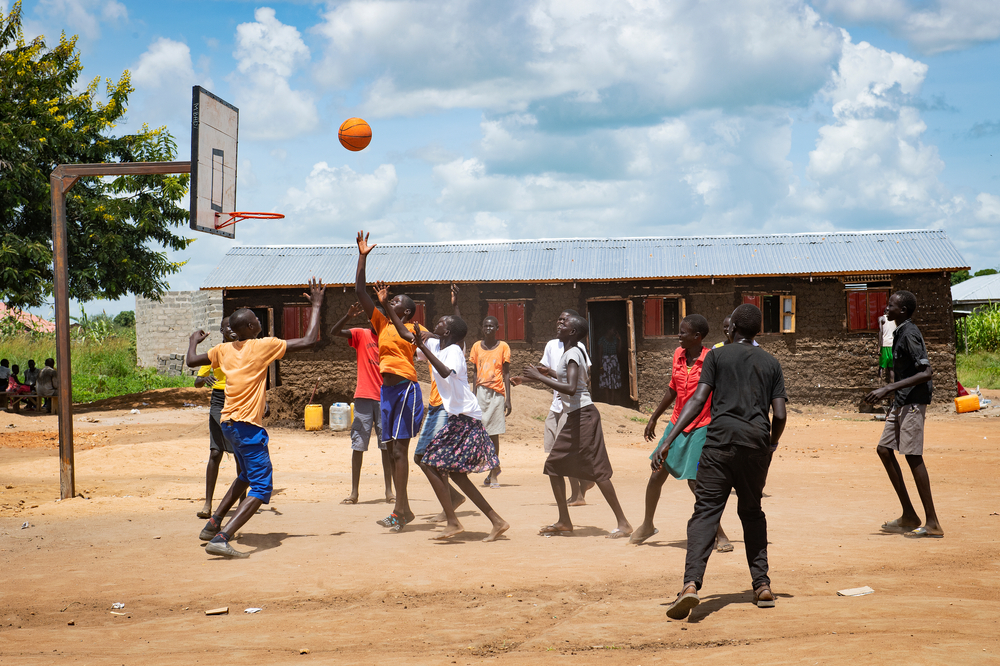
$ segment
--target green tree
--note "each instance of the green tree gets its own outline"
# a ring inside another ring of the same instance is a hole
[[[136,323],[134,311],[122,311],[115,316],[113,320],[114,325],[123,328],[134,328]]]
[[[999,270],[992,268],[988,268],[979,270],[974,273],[974,277],[978,277],[980,276],[997,274]]]
[[[950,277],[951,285],[953,286],[969,279],[972,277],[968,270],[962,270],[951,273]]]
[[[49,175],[57,164],[151,161],[171,161],[176,155],[176,144],[165,128],[149,129],[145,124],[138,133],[114,136],[111,131],[125,119],[129,94],[133,91],[127,70],[117,82],[105,79],[105,96],[98,96],[100,76],[79,93],[74,88],[83,68],[74,38],[62,35],[56,47],[48,48],[42,36],[25,43],[22,30],[22,8],[19,0],[6,15],[0,12],[0,300],[13,307],[39,306],[52,291],[51,205]],[[131,293],[155,299],[168,288],[166,277],[180,270],[181,263],[172,262],[155,247],[183,250],[192,241],[176,234],[172,229],[188,221],[188,212],[176,205],[188,189],[188,176],[150,175],[80,179],[67,194],[67,218],[69,245],[69,297],[85,302],[98,298],[114,300]]]

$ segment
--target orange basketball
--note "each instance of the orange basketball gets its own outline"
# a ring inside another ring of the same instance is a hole
[[[367,122],[359,118],[348,118],[340,127],[338,136],[341,143],[345,148],[351,151],[361,151],[369,145],[372,137],[372,131]]]

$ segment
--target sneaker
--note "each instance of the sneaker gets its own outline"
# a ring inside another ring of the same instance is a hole
[[[214,516],[208,519],[208,521],[199,535],[199,539],[203,541],[210,541],[220,532],[221,528],[220,522],[216,520]]]
[[[395,524],[396,520],[396,514],[393,513],[388,516],[375,522],[382,527],[391,528]]]
[[[226,539],[217,537],[209,542],[205,548],[205,552],[211,554],[233,559],[237,559],[248,558],[250,554],[245,552],[241,552],[234,549]]]
[[[409,521],[402,517],[392,514],[394,519],[394,523],[389,527],[390,531],[396,532],[400,532],[406,525]]]

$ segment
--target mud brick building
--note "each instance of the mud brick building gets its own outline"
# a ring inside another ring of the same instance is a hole
[[[460,286],[459,308],[470,326],[469,343],[481,337],[481,321],[490,313],[501,321],[499,337],[511,345],[514,371],[539,359],[561,310],[573,307],[591,321],[591,347],[612,326],[618,331],[623,344],[619,357],[623,388],[615,397],[597,388],[594,398],[649,409],[659,401],[668,383],[678,324],[687,313],[706,315],[712,329],[706,344],[723,340],[720,321],[742,302],[755,302],[765,315],[759,344],[782,362],[791,403],[854,404],[876,384],[877,320],[891,291],[907,288],[920,299],[915,321],[925,335],[933,368],[937,399],[950,400],[956,388],[955,343],[949,273],[966,268],[966,263],[942,230],[744,236],[542,240],[423,244],[380,244],[368,258],[368,281],[385,280],[417,302],[417,320],[428,326],[450,310],[449,282]],[[354,351],[340,338],[331,341],[327,331],[355,300],[353,285],[358,249],[354,244],[333,246],[264,246],[231,248],[201,289],[221,290],[224,315],[246,306],[259,315],[265,333],[288,339],[302,335],[310,312],[303,288],[313,275],[329,285],[322,313],[321,341],[313,352],[290,354],[271,369],[273,400],[285,418],[298,418],[318,377],[322,377],[317,402],[348,401],[353,394],[355,375]],[[360,318],[348,326],[368,325]]]

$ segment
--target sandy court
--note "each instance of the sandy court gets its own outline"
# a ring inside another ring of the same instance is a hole
[[[366,457],[359,505],[340,505],[351,487],[348,434],[270,428],[277,491],[271,503],[248,523],[236,541],[237,548],[254,552],[248,560],[228,561],[207,556],[197,538],[207,455],[208,392],[171,389],[86,408],[75,413],[77,498],[59,502],[56,418],[0,413],[0,664],[384,663],[389,658],[404,664],[534,663],[571,657],[575,663],[626,664],[694,663],[851,664],[1000,664],[1000,502],[997,479],[1000,421],[990,413],[958,416],[936,406],[928,412],[927,462],[945,539],[913,540],[880,532],[879,524],[898,515],[898,504],[873,449],[883,425],[864,415],[790,405],[788,428],[770,471],[764,506],[769,523],[771,577],[779,603],[770,611],[754,608],[735,500],[722,520],[737,550],[712,556],[700,605],[688,621],[667,621],[663,611],[680,587],[685,551],[685,525],[694,500],[684,483],[666,484],[656,520],[660,532],[641,547],[605,538],[615,520],[596,488],[588,495],[590,504],[570,511],[577,527],[574,536],[545,538],[536,531],[557,517],[547,478],[542,475],[541,429],[550,393],[519,386],[502,450],[502,488],[483,492],[513,528],[497,543],[480,543],[490,523],[467,504],[458,512],[467,532],[449,543],[428,540],[437,528],[425,520],[439,510],[424,475],[411,464],[410,499],[418,520],[400,535],[374,524],[390,510],[381,497],[381,467],[374,446]],[[617,491],[633,527],[641,522],[649,453],[637,412],[601,406]],[[856,598],[837,597],[836,590],[869,585],[876,593]],[[230,458],[223,463],[216,500],[236,469]],[[229,615],[205,616],[204,610],[228,605]],[[916,501],[912,478],[905,469],[907,484]]]

